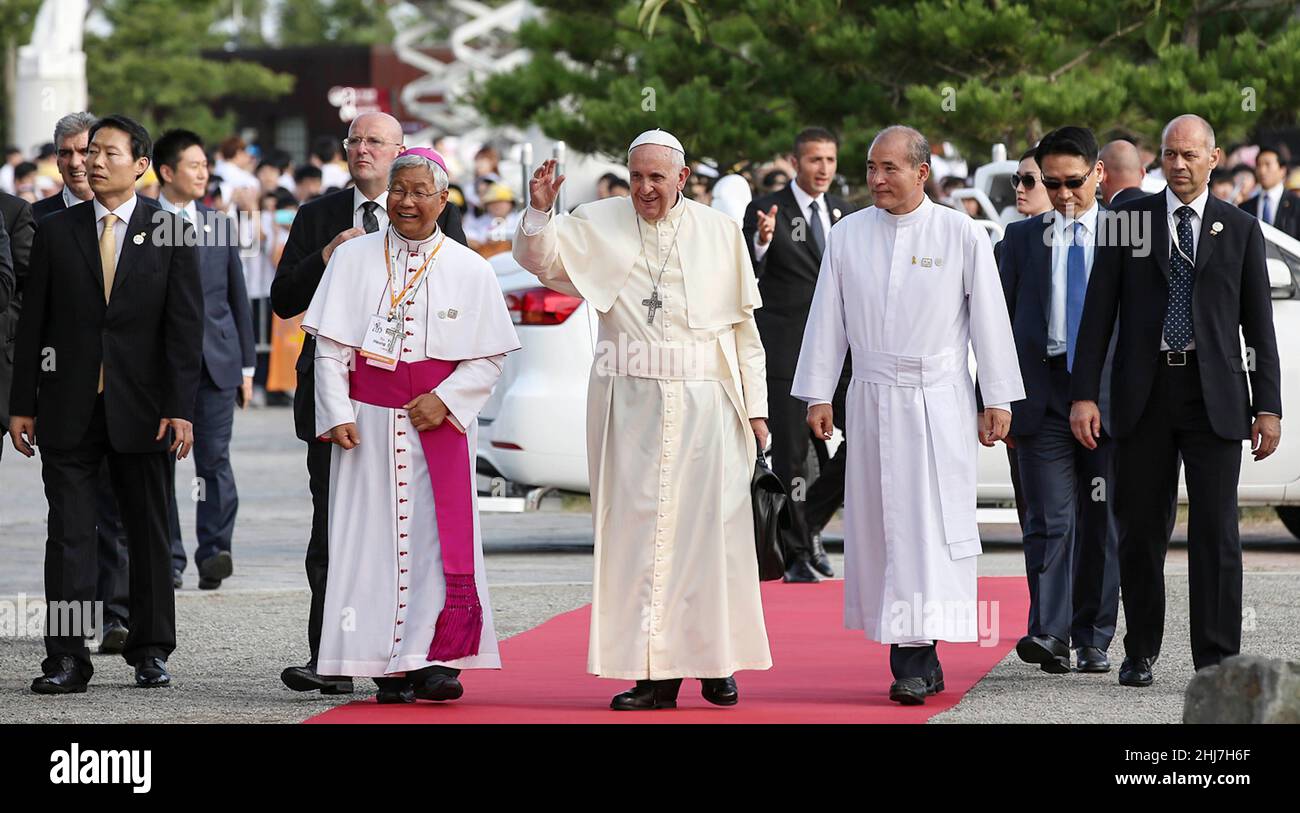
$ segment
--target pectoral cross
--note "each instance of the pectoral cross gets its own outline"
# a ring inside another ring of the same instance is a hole
[[[641,304],[647,306],[647,324],[653,324],[656,311],[663,307],[662,301],[659,297],[657,288],[652,291],[652,297],[642,300]]]
[[[388,322],[388,327],[382,332],[387,337],[386,347],[390,352],[396,349],[396,345],[399,338],[403,332],[400,325],[397,321],[390,319]]]

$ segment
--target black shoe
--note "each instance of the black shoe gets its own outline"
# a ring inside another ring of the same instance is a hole
[[[611,710],[647,710],[675,708],[678,691],[682,682],[680,678],[667,680],[638,680],[634,688],[615,696],[611,702]]]
[[[1076,668],[1079,673],[1108,673],[1112,668],[1106,652],[1096,646],[1079,647],[1076,651]]]
[[[151,688],[170,686],[171,678],[165,667],[165,660],[154,657],[144,659],[135,665],[135,681],[137,686],[143,688]]]
[[[33,681],[31,685],[31,691],[40,694],[58,694],[85,693],[89,680],[83,673],[73,656],[62,656],[44,668],[44,674]]]
[[[301,692],[308,691],[318,691],[326,695],[349,694],[353,692],[353,683],[351,677],[321,676],[316,672],[315,665],[310,663],[305,666],[299,667],[289,667],[282,671],[281,680],[290,689]]]
[[[944,677],[941,666],[937,666],[927,678],[912,677],[896,679],[891,685],[889,695],[892,701],[905,705],[923,705],[926,697],[939,693],[945,689]]]
[[[1018,655],[1024,662],[1039,665],[1042,671],[1052,674],[1066,674],[1071,671],[1068,647],[1061,641],[1050,635],[1024,636],[1017,644],[1016,649]]]
[[[222,580],[233,574],[233,560],[229,551],[219,551],[198,564],[199,577],[199,589],[206,590],[216,589],[220,587]]]
[[[738,704],[738,693],[735,678],[730,676],[725,678],[715,679],[701,679],[701,693],[703,698],[714,705],[725,706],[732,706]]]
[[[889,691],[889,700],[905,705],[919,705],[924,704],[926,696],[929,694],[926,680],[918,677],[909,677],[895,680],[891,685]]]
[[[1154,680],[1153,669],[1156,657],[1125,657],[1119,671],[1119,683],[1124,686],[1139,687],[1151,686]]]
[[[113,619],[105,624],[101,641],[98,650],[99,654],[121,654],[124,650],[129,631],[125,624],[120,619]]]
[[[399,689],[382,689],[377,692],[376,699],[377,703],[384,704],[415,703],[416,695],[413,689],[409,686],[404,686]]]
[[[182,589],[183,585],[183,580],[181,571],[174,571],[173,576],[173,587],[177,590]]]
[[[819,577],[811,566],[808,557],[800,556],[790,563],[784,576],[784,581],[788,583],[814,583],[819,581]]]
[[[457,700],[463,695],[463,687],[456,676],[444,674],[434,673],[414,687],[414,697],[422,700],[439,701]]]
[[[826,578],[833,578],[835,574],[830,562],[829,558],[823,546],[820,534],[814,534],[812,538],[812,546],[811,567]]]

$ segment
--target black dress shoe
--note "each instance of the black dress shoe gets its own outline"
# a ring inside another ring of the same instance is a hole
[[[927,678],[911,677],[896,679],[891,685],[889,695],[892,701],[905,705],[920,705],[924,703],[926,697],[939,693],[945,689],[944,677],[941,666],[937,666]]]
[[[823,546],[820,534],[814,534],[812,538],[812,554],[810,562],[813,569],[826,578],[833,578],[835,574],[827,554]]]
[[[415,703],[416,695],[413,689],[409,686],[405,686],[399,689],[383,689],[379,690],[376,696],[377,703],[382,704]]]
[[[58,694],[85,693],[88,683],[88,677],[84,675],[75,658],[71,656],[62,656],[45,668],[45,673],[32,682],[31,689],[36,694]]]
[[[199,589],[206,590],[216,589],[220,587],[222,580],[233,574],[233,560],[229,551],[219,551],[198,564],[200,578],[199,583]]]
[[[819,581],[819,577],[812,567],[808,558],[800,556],[790,563],[784,576],[784,581],[790,583],[814,583]]]
[[[317,673],[314,664],[310,664],[300,667],[289,667],[282,671],[281,680],[290,689],[301,692],[308,691],[318,691],[326,695],[349,694],[353,692],[353,683],[351,677],[322,676]]]
[[[434,673],[414,687],[414,698],[433,701],[445,701],[459,699],[463,694],[463,687],[457,677],[452,675]]]
[[[1139,687],[1151,686],[1154,680],[1153,669],[1156,657],[1125,657],[1119,670],[1119,683],[1124,686]]]
[[[124,650],[129,631],[125,624],[120,619],[114,619],[105,624],[101,641],[98,650],[99,654],[121,654]]]
[[[925,679],[917,677],[909,677],[895,680],[891,685],[889,691],[890,700],[905,705],[919,705],[924,704],[927,693],[927,683]]]
[[[1076,668],[1079,673],[1108,673],[1112,668],[1106,652],[1097,647],[1088,646],[1076,649]]]
[[[183,585],[183,580],[181,571],[174,571],[173,576],[173,587],[177,590],[182,589]]]
[[[1024,636],[1017,644],[1016,649],[1018,655],[1024,662],[1039,665],[1042,671],[1052,674],[1066,674],[1071,671],[1068,647],[1061,641],[1050,635]]]
[[[732,706],[738,703],[738,692],[734,677],[730,676],[725,678],[713,679],[701,679],[701,693],[703,698],[714,705],[725,706]]]
[[[634,688],[615,696],[611,702],[611,709],[616,710],[650,710],[675,708],[678,691],[682,682],[680,678],[667,680],[638,680]]]
[[[135,681],[138,687],[147,688],[165,687],[170,685],[171,677],[165,667],[165,663],[162,659],[154,657],[144,659],[135,665]]]

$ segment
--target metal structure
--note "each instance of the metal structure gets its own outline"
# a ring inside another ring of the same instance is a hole
[[[528,0],[512,0],[495,7],[473,0],[427,0],[414,4],[424,17],[421,21],[398,32],[392,46],[400,61],[423,72],[423,76],[407,84],[401,91],[401,101],[406,110],[427,123],[428,127],[412,137],[414,141],[431,141],[435,136],[453,135],[472,140],[485,140],[503,135],[500,129],[489,132],[478,113],[463,100],[472,83],[486,75],[509,70],[529,60],[528,52],[514,44],[515,35],[522,22],[539,14]],[[421,51],[431,45],[449,48],[454,59],[445,63]],[[521,140],[525,134],[517,132],[515,140]],[[440,101],[427,101],[434,96]]]

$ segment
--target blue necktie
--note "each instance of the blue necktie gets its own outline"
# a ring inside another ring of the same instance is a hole
[[[1072,371],[1078,331],[1083,311],[1087,287],[1087,274],[1085,262],[1083,241],[1085,237],[1083,224],[1076,222],[1074,226],[1073,235],[1067,254],[1066,315],[1067,370]]]
[[[1176,229],[1177,237],[1177,248],[1170,251],[1169,297],[1164,325],[1164,336],[1170,351],[1184,351],[1193,338],[1191,313],[1194,261],[1192,222],[1193,209],[1184,205],[1174,212],[1178,220]]]
[[[1271,198],[1266,192],[1263,195],[1264,202],[1262,219],[1269,225],[1273,225],[1274,216]]]

